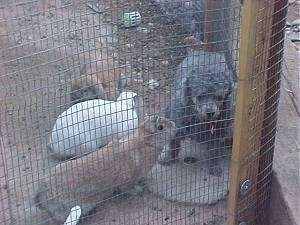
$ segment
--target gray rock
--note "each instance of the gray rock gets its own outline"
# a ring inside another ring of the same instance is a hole
[[[137,31],[144,34],[148,34],[149,32],[149,30],[147,28],[143,27],[139,27],[138,26]]]
[[[159,88],[159,82],[158,81],[154,79],[150,79],[148,82],[148,86],[150,90],[155,90],[158,86]]]

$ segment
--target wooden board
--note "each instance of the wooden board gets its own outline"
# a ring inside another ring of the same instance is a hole
[[[237,99],[235,119],[234,139],[233,148],[231,172],[232,170],[228,208],[228,225],[238,224],[242,222],[247,222],[247,224],[255,224],[258,218],[257,209],[267,201],[259,197],[263,190],[269,188],[260,175],[263,163],[261,154],[264,154],[262,140],[265,130],[265,125],[266,117],[271,116],[271,112],[265,108],[271,108],[267,103],[271,93],[268,89],[272,91],[270,85],[270,64],[271,54],[275,53],[270,51],[270,47],[273,43],[273,30],[275,2],[286,2],[286,0],[278,1],[246,0],[243,4],[241,31],[240,55]],[[246,180],[250,180],[252,184],[249,192],[243,196],[240,193],[240,186]],[[270,124],[274,128],[276,123]]]

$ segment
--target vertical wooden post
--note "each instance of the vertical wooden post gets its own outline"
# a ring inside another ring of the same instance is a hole
[[[206,43],[205,50],[208,51],[225,51],[227,47],[228,41],[229,25],[229,12],[230,14],[229,4],[231,0],[205,0],[205,15],[204,38],[204,42]]]
[[[215,0],[206,0],[205,9],[205,15],[204,34],[204,44],[205,42],[204,48],[206,51],[210,51],[211,52],[215,50],[214,41],[214,21],[215,17],[214,14],[215,4]]]
[[[255,73],[253,65],[256,53],[256,44],[258,13],[260,0],[245,0],[242,13],[241,34],[240,55],[238,83],[236,108],[235,115],[233,145],[231,164],[231,173],[230,188],[228,204],[228,225],[234,225],[238,224],[237,214],[239,209],[240,193],[240,186],[243,181],[250,178],[247,173],[247,168],[243,165],[243,161],[252,150],[248,147],[250,134],[248,128],[251,126],[249,113],[251,108],[250,79]]]
[[[267,99],[270,93],[270,66],[270,59],[274,53],[270,50],[270,46],[274,43],[272,38],[273,33],[275,7],[275,3],[280,2],[285,2],[288,0],[243,0],[240,52],[238,84],[233,147],[231,169],[231,177],[228,207],[228,225],[235,225],[245,221],[248,224],[255,224],[254,221],[257,221],[257,210],[260,200],[257,195],[264,186],[258,183],[262,182],[260,177],[261,171],[262,138],[264,130],[263,128],[266,117]],[[240,190],[242,183],[248,179],[251,183],[249,191],[243,195]]]
[[[204,36],[204,50],[210,52],[219,52],[225,55],[226,61],[229,68],[234,74],[236,77],[236,67],[234,62],[233,55],[235,51],[237,46],[230,45],[230,41],[232,43],[236,37],[234,37],[234,28],[235,24],[231,21],[235,15],[233,15],[234,10],[231,6],[237,6],[239,0],[206,0],[205,3],[205,13]],[[235,4],[231,4],[234,2],[235,1]]]

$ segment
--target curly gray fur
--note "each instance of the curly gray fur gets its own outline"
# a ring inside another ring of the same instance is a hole
[[[180,146],[180,140],[185,137],[189,137],[199,142],[205,142],[209,143],[216,148],[214,141],[220,138],[231,139],[231,132],[232,120],[234,105],[234,98],[235,84],[232,72],[228,68],[224,55],[218,53],[199,51],[195,51],[183,60],[178,68],[175,77],[176,82],[171,91],[172,95],[169,109],[166,116],[175,122],[177,129],[176,138],[169,143],[169,150],[167,147],[165,156],[160,162],[166,164],[171,160],[177,157]],[[214,135],[211,131],[211,122],[216,123],[217,131]]]

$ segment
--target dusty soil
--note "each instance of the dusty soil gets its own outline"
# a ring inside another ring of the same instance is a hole
[[[167,23],[158,7],[147,0],[137,1],[110,1],[104,2],[90,1],[88,6],[84,0],[47,0],[11,3],[5,0],[0,0],[0,48],[2,59],[0,65],[0,100],[1,148],[0,173],[1,195],[0,224],[53,224],[52,220],[33,207],[31,200],[32,194],[37,186],[38,179],[44,175],[50,167],[57,163],[50,158],[45,148],[46,141],[56,117],[71,105],[69,95],[71,81],[80,76],[80,69],[84,63],[92,70],[97,68],[97,62],[106,57],[114,57],[116,66],[121,68],[125,76],[132,76],[138,81],[131,84],[131,88],[139,92],[145,98],[145,112],[162,112],[167,106],[173,71],[187,53],[182,41],[186,35],[179,25]],[[191,205],[183,205],[155,197],[148,193],[140,195],[131,195],[108,202],[87,220],[81,224],[142,224],[146,225],[177,224],[219,225],[224,223],[226,201],[207,206]],[[139,11],[143,17],[142,24],[137,28],[126,29],[119,26],[120,15],[125,11]],[[148,84],[149,79],[154,79],[160,84],[156,89],[150,90]]]

